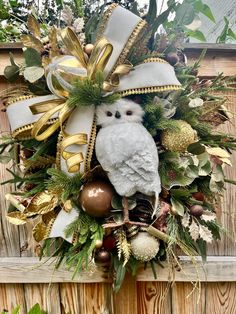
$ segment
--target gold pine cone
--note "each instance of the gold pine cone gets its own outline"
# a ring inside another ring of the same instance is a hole
[[[184,152],[190,144],[194,143],[197,139],[197,133],[186,121],[180,120],[176,120],[176,121],[178,125],[179,129],[178,131],[174,131],[169,129],[164,130],[162,134],[162,144],[165,148],[166,150],[176,152]]]

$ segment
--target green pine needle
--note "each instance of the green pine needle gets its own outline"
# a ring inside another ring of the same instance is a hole
[[[104,82],[103,74],[100,72],[98,72],[94,80],[87,78],[83,79],[79,79],[74,83],[74,87],[70,93],[68,101],[69,106],[89,106],[93,104],[96,106],[100,105],[104,103],[108,104],[112,104],[120,98],[119,94],[113,93],[115,94],[110,94],[106,96],[104,96],[103,84]]]
[[[64,202],[71,197],[74,196],[78,195],[80,189],[82,185],[82,178],[81,174],[76,174],[73,176],[68,176],[67,174],[60,170],[52,168],[51,168],[47,170],[47,172],[51,177],[50,179],[46,181],[47,189],[59,195],[60,195],[62,201]]]

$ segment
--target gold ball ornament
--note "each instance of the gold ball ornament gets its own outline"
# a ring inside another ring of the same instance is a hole
[[[136,236],[132,238],[130,242],[132,255],[138,260],[142,261],[143,262],[147,262],[154,258],[158,252],[159,251],[159,247],[160,245],[158,240],[157,239],[146,232],[139,232]]]
[[[86,44],[84,48],[85,53],[89,55],[91,54],[94,47],[94,45],[92,44]]]
[[[61,98],[67,98],[70,91],[73,87],[72,83],[79,77],[87,77],[87,71],[76,57],[68,55],[63,55],[65,56],[60,56],[53,58],[51,63],[49,63],[45,70],[45,74],[48,87],[53,94]]]
[[[180,120],[176,120],[179,130],[175,131],[168,129],[164,130],[162,133],[161,141],[166,150],[176,152],[185,152],[188,146],[193,143],[197,140],[197,133],[186,121]]]
[[[84,185],[84,186],[79,196],[79,201],[81,205],[83,210],[89,215],[93,217],[106,217],[109,215],[111,208],[112,210],[111,203],[112,199],[115,194],[115,191],[112,185],[106,182],[102,181],[93,181],[95,182],[90,182]]]

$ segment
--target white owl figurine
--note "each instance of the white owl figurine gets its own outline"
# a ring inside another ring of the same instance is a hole
[[[155,209],[157,209],[158,201],[158,197],[161,190],[160,178],[158,172],[159,159],[156,145],[151,135],[142,124],[142,119],[144,112],[141,106],[130,100],[126,99],[121,99],[110,105],[105,104],[98,106],[96,112],[97,120],[97,124],[102,127],[99,131],[96,140],[96,145],[95,149],[97,158],[102,167],[107,173],[109,178],[115,189],[119,195],[128,197],[138,192],[148,195],[156,195]]]

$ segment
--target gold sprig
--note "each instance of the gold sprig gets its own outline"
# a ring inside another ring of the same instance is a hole
[[[116,244],[118,252],[118,255],[119,261],[123,255],[124,261],[123,266],[125,266],[129,259],[131,254],[131,248],[130,244],[127,240],[126,234],[124,230],[122,229],[120,229],[116,230]]]

